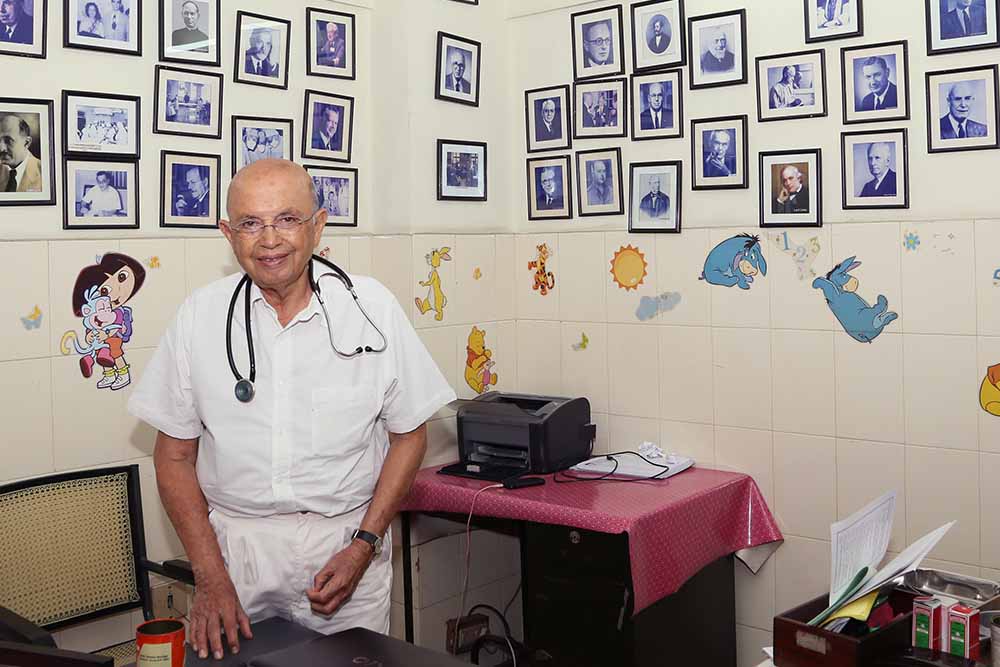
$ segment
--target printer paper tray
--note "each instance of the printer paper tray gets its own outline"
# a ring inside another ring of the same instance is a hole
[[[468,462],[459,462],[441,468],[437,473],[498,482],[510,478],[529,473],[529,468],[522,466],[505,466]]]

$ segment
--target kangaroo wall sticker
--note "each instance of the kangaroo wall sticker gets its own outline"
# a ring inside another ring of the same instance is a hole
[[[851,256],[837,265],[824,277],[816,277],[811,286],[822,291],[832,312],[849,335],[856,340],[869,343],[881,334],[885,326],[898,318],[897,313],[889,311],[886,297],[880,294],[877,298],[875,306],[871,306],[856,293],[859,285],[858,279],[848,273],[860,266],[861,262],[855,261],[856,256]]]
[[[765,277],[767,273],[767,264],[762,251],[759,237],[741,233],[718,244],[707,257],[699,280],[704,280],[710,284],[728,287],[737,286],[747,291],[758,272]]]
[[[434,320],[443,321],[444,313],[444,308],[447,303],[447,298],[442,290],[440,276],[438,272],[442,261],[450,261],[450,247],[442,247],[438,249],[434,249],[424,257],[431,268],[426,281],[419,281],[419,285],[428,288],[426,298],[415,298],[416,305],[421,315],[431,310],[435,312]]]

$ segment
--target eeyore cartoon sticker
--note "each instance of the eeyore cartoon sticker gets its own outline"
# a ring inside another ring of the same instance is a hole
[[[856,256],[851,256],[837,265],[823,277],[816,277],[811,286],[822,291],[832,312],[849,335],[857,341],[870,343],[883,332],[884,327],[897,318],[897,313],[888,310],[887,300],[884,295],[879,295],[875,305],[871,306],[856,293],[859,283],[858,279],[848,273],[860,266],[861,262],[855,261]]]
[[[737,286],[747,291],[758,272],[765,277],[767,273],[767,264],[763,255],[759,237],[741,233],[718,244],[707,256],[702,273],[698,280],[704,280],[710,284],[728,287]]]

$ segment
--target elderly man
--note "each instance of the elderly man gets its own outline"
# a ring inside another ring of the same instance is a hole
[[[646,42],[650,51],[656,54],[662,54],[669,46],[671,39],[669,25],[667,25],[667,30],[664,31],[665,18],[657,17],[653,21],[653,33]]]
[[[588,206],[605,205],[614,203],[614,194],[612,190],[611,184],[608,179],[607,171],[608,167],[605,161],[601,160],[596,160],[589,163],[590,172],[589,170],[587,192]]]
[[[195,52],[208,52],[208,36],[199,29],[200,10],[198,4],[192,0],[188,0],[181,5],[181,14],[184,26],[172,32],[171,43],[173,47],[190,47],[181,50]]]
[[[947,97],[949,112],[939,120],[941,140],[962,139],[972,137],[984,137],[988,135],[988,127],[984,124],[970,118],[971,111],[975,96],[971,82],[956,82],[949,90]]]
[[[870,91],[862,100],[860,107],[855,111],[875,111],[887,108],[896,108],[898,104],[897,95],[897,86],[889,80],[889,67],[885,59],[880,56],[873,56],[866,59],[862,65],[862,74]]]
[[[782,68],[782,76],[780,80],[773,85],[769,93],[769,109],[789,108],[801,106],[803,102],[795,93],[795,82],[798,72],[796,66],[792,65],[787,65]]]
[[[243,276],[237,273],[198,289],[181,305],[128,404],[130,412],[158,430],[153,458],[162,502],[192,564],[197,587],[190,614],[189,638],[201,657],[223,657],[222,628],[231,651],[238,651],[240,635],[250,638],[250,622],[277,615],[328,634],[356,626],[388,632],[392,565],[389,525],[409,489],[426,450],[426,420],[455,397],[392,294],[373,278],[353,276],[355,298],[331,270],[310,259],[324,229],[327,213],[318,207],[313,182],[303,168],[285,160],[264,160],[238,171],[228,190],[228,219],[219,223],[250,283],[245,312],[242,293],[230,328],[226,324],[228,305]],[[257,394],[250,404],[236,399],[226,359],[226,330],[245,372],[250,328],[256,352]],[[335,349],[352,351],[366,345],[373,351],[350,356]]]
[[[29,150],[33,140],[29,126],[23,118],[14,114],[0,115],[0,192],[41,192],[43,185],[41,162]]]
[[[325,28],[325,41],[321,46],[318,55],[318,62],[320,65],[336,67],[345,67],[345,40],[339,33],[339,27],[337,23],[333,21],[327,21]]]
[[[342,150],[342,135],[340,131],[340,113],[337,107],[330,105],[324,105],[322,116],[324,121],[324,125],[314,130],[312,138],[312,148],[331,151],[337,151]]]
[[[258,76],[273,77],[278,77],[278,65],[270,60],[272,48],[272,31],[268,28],[257,27],[251,31],[250,40],[250,46],[246,53],[245,60],[245,73]]]
[[[610,26],[608,21],[600,21],[584,26],[584,68],[605,66],[614,64]]]
[[[175,201],[173,215],[179,216],[202,217],[208,217],[210,207],[208,170],[204,167],[192,165],[185,172],[185,181],[188,190],[186,195],[181,193]]]
[[[640,211],[643,219],[657,219],[667,217],[670,205],[670,200],[668,196],[660,191],[660,176],[651,176],[649,183],[649,192],[640,200]]]
[[[550,98],[542,101],[540,117],[536,115],[535,124],[535,140],[540,142],[561,139],[561,124],[556,121],[556,104],[554,99]]]
[[[985,7],[978,3],[973,4],[973,0],[955,0],[953,10],[941,13],[941,39],[953,39],[987,34],[987,19]]]
[[[709,178],[729,177],[736,173],[735,157],[728,155],[731,143],[731,137],[729,132],[725,130],[714,130],[709,132],[708,151],[703,170],[704,177]]]
[[[24,8],[23,0],[0,0],[0,42],[4,42],[24,44],[31,44],[33,40],[33,17],[27,14]]]
[[[539,210],[561,210],[564,206],[564,200],[562,195],[557,192],[557,187],[556,174],[554,169],[550,167],[545,167],[540,174],[540,179],[542,190],[536,197],[536,208]]]
[[[663,83],[657,82],[649,84],[647,91],[647,109],[640,114],[640,128],[643,130],[652,130],[673,127],[673,122],[672,114],[668,112],[663,108],[664,95],[664,87]]]
[[[459,49],[453,49],[449,62],[451,70],[446,77],[445,85],[448,90],[468,94],[471,92],[471,86],[469,81],[464,78],[464,72],[466,67],[464,54]]]
[[[733,52],[728,49],[728,39],[724,28],[719,27],[712,36],[707,49],[702,55],[700,63],[702,73],[718,73],[731,72],[735,67],[735,57]]]
[[[782,188],[777,198],[772,201],[772,213],[776,214],[791,213],[809,213],[809,191],[804,182],[804,176],[796,165],[787,165],[781,172],[781,178]]]
[[[873,179],[865,183],[859,197],[897,196],[896,174],[890,167],[890,163],[892,150],[891,145],[883,142],[877,142],[870,145],[867,152],[868,166]]]

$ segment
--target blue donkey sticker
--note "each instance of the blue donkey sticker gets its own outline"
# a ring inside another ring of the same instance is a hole
[[[767,265],[763,255],[759,237],[741,233],[718,244],[707,256],[702,273],[698,280],[704,280],[710,284],[728,287],[737,286],[747,291],[757,272],[766,277]]]
[[[822,291],[831,311],[849,335],[857,341],[869,343],[881,334],[884,327],[897,318],[897,313],[888,310],[887,298],[883,295],[879,295],[875,305],[871,306],[856,293],[859,283],[858,279],[848,273],[862,264],[856,261],[855,255],[839,263],[824,277],[816,277],[811,286]]]

